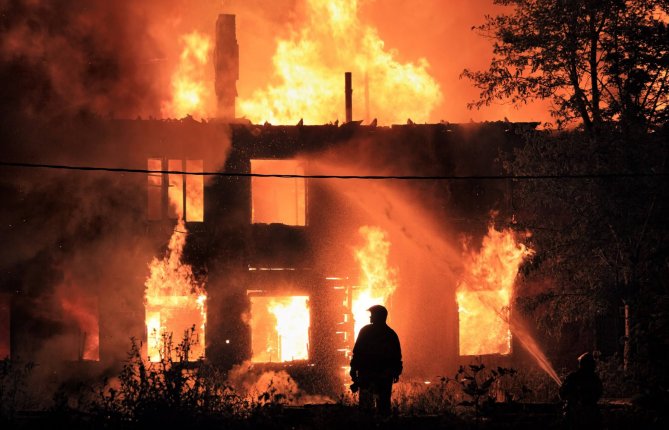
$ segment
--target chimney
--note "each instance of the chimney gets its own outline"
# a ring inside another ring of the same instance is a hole
[[[239,49],[236,37],[236,30],[235,15],[225,14],[220,14],[216,22],[216,43],[214,53],[215,81],[215,89],[217,100],[217,117],[229,121],[235,119],[235,103],[237,95],[236,81],[239,79]]]
[[[348,123],[352,121],[352,72],[345,72],[345,93],[346,115],[346,122]]]
[[[365,72],[364,81],[364,88],[365,110],[365,122],[368,123],[370,122],[370,105],[369,84],[369,77],[367,72]]]

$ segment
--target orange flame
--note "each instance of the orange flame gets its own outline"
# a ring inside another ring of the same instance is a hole
[[[215,101],[213,95],[213,90],[209,88],[208,80],[206,71],[212,51],[212,45],[210,37],[195,31],[180,37],[180,42],[183,46],[176,69],[172,74],[171,83],[172,90],[171,99],[162,105],[162,115],[166,118],[182,118],[188,115],[198,118],[212,117],[211,113],[215,111]]]
[[[365,238],[366,242],[363,247],[355,251],[355,258],[361,268],[361,275],[358,288],[353,291],[352,310],[354,321],[354,336],[356,337],[361,328],[369,322],[368,308],[378,304],[386,306],[391,296],[397,287],[397,270],[388,266],[388,257],[390,249],[390,243],[386,238],[385,232],[377,227],[362,226],[358,232]]]
[[[409,118],[420,121],[427,121],[432,111],[441,101],[442,95],[438,82],[427,73],[429,65],[424,58],[415,63],[400,64],[394,57],[394,52],[385,49],[376,29],[362,24],[357,16],[358,0],[307,0],[305,26],[288,40],[278,40],[278,46],[273,58],[275,76],[279,84],[258,90],[249,98],[238,103],[244,115],[254,122],[259,123],[266,121],[277,124],[295,123],[302,118],[309,123],[324,123],[343,117],[344,104],[343,73],[350,70],[358,80],[357,88],[363,88],[363,80],[367,83],[367,91],[353,91],[353,106],[366,106],[365,93],[369,94],[369,111],[382,124],[405,122]]]
[[[287,296],[285,297],[252,297],[252,318],[251,322],[252,338],[253,362],[284,362],[298,360],[305,360],[309,358],[308,351],[310,319],[307,296]]]
[[[174,345],[178,344],[182,339],[181,335],[187,333],[192,334],[188,360],[193,361],[203,357],[205,352],[206,294],[202,285],[198,284],[192,272],[192,267],[181,262],[183,251],[187,236],[187,231],[184,220],[180,219],[169,241],[167,253],[163,259],[154,258],[150,265],[150,274],[145,283],[146,322],[148,339],[147,343],[149,360],[155,362],[165,357],[167,345],[165,343],[166,337],[174,335]],[[172,359],[176,359],[176,351],[172,350]]]
[[[479,253],[472,252],[465,256],[465,275],[458,285],[456,294],[459,311],[459,347],[461,355],[506,354],[511,353],[511,333],[509,323],[509,308],[514,284],[520,264],[534,252],[516,240],[517,234],[509,229],[500,232],[490,226]]]

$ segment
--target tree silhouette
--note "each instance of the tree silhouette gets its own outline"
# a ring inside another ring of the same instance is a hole
[[[480,98],[468,106],[478,108],[498,100],[509,100],[518,106],[536,98],[552,100],[551,112],[560,127],[578,118],[587,131],[596,131],[605,123],[613,122],[624,129],[647,130],[666,122],[669,80],[669,34],[666,29],[669,18],[669,2],[665,0],[494,0],[495,4],[513,8],[509,13],[486,17],[486,23],[473,28],[494,41],[492,61],[487,71],[464,70],[462,76],[470,78],[481,91]]]

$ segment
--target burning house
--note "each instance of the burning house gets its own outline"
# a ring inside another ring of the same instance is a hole
[[[109,159],[121,166],[140,166],[110,178],[93,172],[77,190],[97,196],[84,206],[56,199],[51,188],[35,191],[56,214],[55,225],[64,226],[47,253],[36,253],[7,277],[8,294],[0,307],[0,352],[41,362],[58,357],[60,361],[97,363],[101,368],[124,360],[131,336],[142,342],[147,360],[158,361],[186,336],[189,361],[206,360],[226,368],[248,360],[256,365],[323,376],[334,385],[347,365],[355,336],[368,317],[365,309],[380,302],[390,308],[390,321],[402,340],[407,375],[420,376],[449,372],[471,356],[511,357],[517,346],[511,331],[510,305],[519,264],[531,253],[511,231],[489,228],[491,211],[501,220],[512,219],[511,180],[464,177],[501,175],[499,151],[510,151],[535,123],[418,124],[411,121],[389,126],[353,120],[350,74],[338,78],[347,102],[347,121],[318,125],[290,125],[256,124],[235,114],[236,81],[240,75],[234,16],[221,15],[216,24],[214,59],[217,118],[208,120],[121,120],[84,117],[23,131],[28,140],[49,133],[53,142],[62,142],[82,166],[105,167]],[[182,101],[198,103],[200,90],[176,79],[174,85],[184,85]],[[470,251],[463,252],[462,238],[467,237]],[[48,172],[44,178],[47,183],[58,173]],[[77,226],[67,222],[76,216]]]

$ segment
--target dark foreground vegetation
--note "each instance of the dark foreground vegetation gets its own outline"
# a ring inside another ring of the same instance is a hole
[[[138,429],[152,428],[313,429],[364,428],[459,429],[564,428],[560,402],[557,396],[557,385],[544,374],[533,371],[520,372],[509,368],[489,368],[483,364],[464,366],[452,377],[443,376],[430,381],[402,381],[394,387],[393,412],[389,418],[362,414],[355,404],[356,399],[349,391],[334,399],[311,396],[296,389],[294,382],[277,373],[253,389],[233,385],[232,377],[203,362],[194,365],[182,359],[187,356],[187,341],[176,347],[176,360],[166,353],[159,363],[149,363],[142,358],[141,345],[133,341],[127,360],[118,374],[113,377],[60,381],[38,376],[33,364],[4,360],[0,372],[1,428],[83,428]],[[632,399],[609,399],[600,403],[606,429],[640,428],[664,428],[661,411]],[[609,390],[619,388],[606,379],[608,374],[602,372]]]
[[[518,229],[533,232],[528,245],[537,252],[522,269],[512,310],[523,315],[537,335],[562,377],[583,350],[598,351],[598,372],[604,384],[604,396],[600,403],[605,429],[668,428],[669,372],[665,357],[669,356],[669,188],[668,183],[669,55],[668,4],[666,0],[494,0],[500,6],[510,6],[503,15],[491,16],[477,29],[493,40],[494,57],[488,70],[463,72],[482,91],[474,106],[505,100],[520,105],[533,100],[551,100],[558,132],[527,132],[525,145],[512,154],[500,154],[509,178],[511,218],[496,220]],[[403,381],[395,387],[393,416],[386,418],[359,415],[352,394],[343,392],[328,401],[285,389],[286,375],[279,375],[251,391],[231,384],[230,374],[203,362],[195,366],[166,357],[159,363],[147,363],[141,358],[139,345],[134,344],[122,369],[106,378],[59,378],[33,364],[4,360],[0,369],[0,428],[234,428],[319,429],[340,428],[563,429],[556,384],[540,373],[477,364],[429,381]],[[14,130],[11,119],[23,107],[48,111],[61,102],[44,103],[46,85],[36,86],[19,62],[3,64],[3,75],[9,83],[3,129]],[[8,130],[5,141],[16,139]]]

